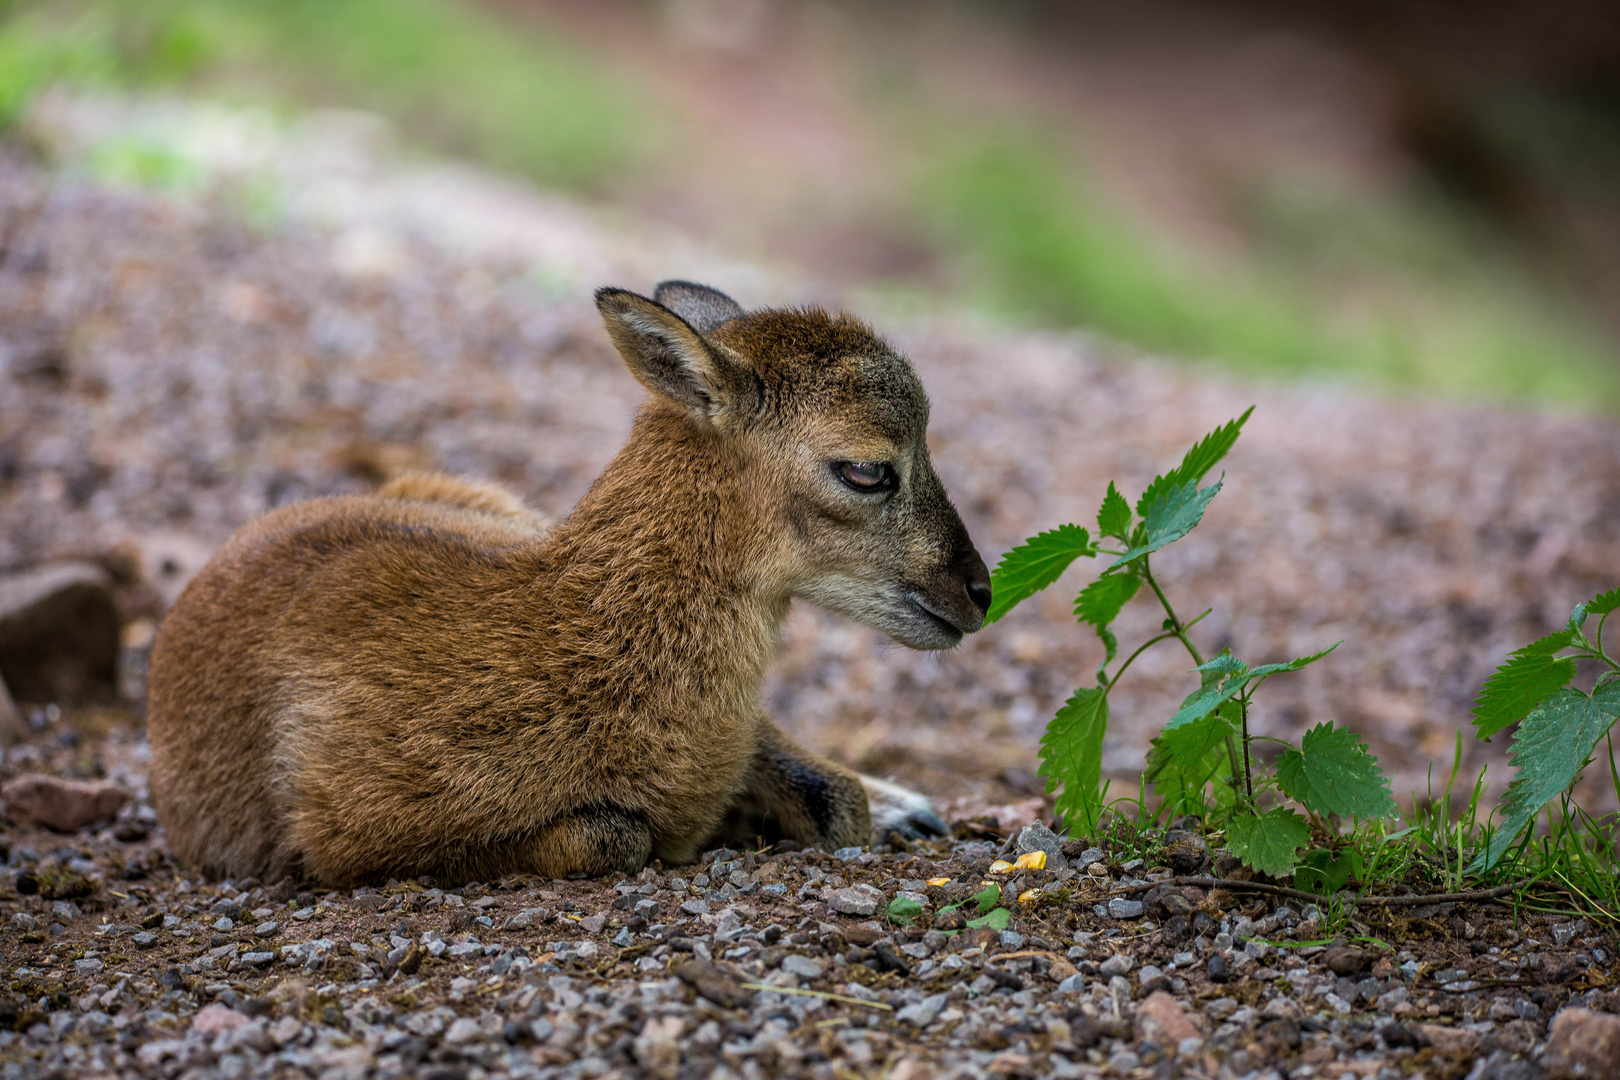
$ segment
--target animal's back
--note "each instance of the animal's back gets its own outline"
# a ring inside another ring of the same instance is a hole
[[[523,554],[537,549],[545,523],[499,489],[430,477],[408,477],[374,495],[317,500],[267,514],[240,529],[188,586],[165,621],[154,648],[150,678],[149,730],[154,798],[174,854],[212,874],[276,876],[301,869],[287,830],[292,758],[298,751],[299,732],[288,728],[319,722],[318,717],[290,715],[320,699],[321,668],[353,666],[344,650],[375,650],[379,611],[411,612],[411,598],[432,609],[437,586],[475,574],[522,573]]]

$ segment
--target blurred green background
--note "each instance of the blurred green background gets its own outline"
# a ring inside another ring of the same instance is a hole
[[[0,124],[17,131],[47,91],[174,94],[295,110],[332,107],[368,109],[392,119],[410,144],[486,163],[588,202],[688,230],[737,256],[793,265],[826,282],[928,310],[968,309],[1013,323],[1091,331],[1118,350],[1176,357],[1275,378],[1320,378],[1415,392],[1612,412],[1620,408],[1620,20],[1604,3],[1438,2],[1410,7],[1368,2],[1061,3],[501,0],[0,0]],[[146,184],[174,181],[165,161],[125,158],[107,169]]]

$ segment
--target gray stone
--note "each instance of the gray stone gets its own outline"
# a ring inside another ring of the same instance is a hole
[[[1129,955],[1122,953],[1116,953],[1101,963],[1099,970],[1102,975],[1109,976],[1124,975],[1131,971],[1133,966],[1133,960]]]
[[[833,857],[842,861],[852,861],[860,857],[863,852],[862,848],[858,846],[850,846],[838,849],[833,853]]]
[[[1036,822],[1024,827],[1019,833],[1016,842],[1016,852],[1020,855],[1042,850],[1046,855],[1046,870],[1054,873],[1067,868],[1068,862],[1062,851],[1062,843],[1058,836],[1043,824]]]
[[[279,932],[279,923],[272,921],[267,921],[260,924],[256,927],[254,932],[257,937],[270,937]]]
[[[1106,854],[1102,849],[1093,847],[1084,850],[1078,858],[1076,865],[1081,869],[1086,869],[1094,863],[1106,861]]]
[[[1114,919],[1131,919],[1140,918],[1144,911],[1144,904],[1139,900],[1118,897],[1108,900],[1108,914]]]
[[[222,915],[213,925],[213,929],[222,933],[227,932],[233,929],[235,924],[231,918]]]
[[[151,948],[156,942],[158,937],[154,934],[149,932],[142,932],[134,935],[131,939],[136,946],[142,948]]]
[[[822,965],[814,960],[799,954],[789,954],[783,957],[780,966],[781,970],[804,980],[814,980],[819,978],[823,975],[824,969]]]
[[[869,917],[875,913],[882,898],[882,894],[871,886],[862,884],[833,891],[828,899],[828,904],[833,910],[843,914],[861,917]]]
[[[905,1006],[894,1015],[898,1022],[912,1024],[919,1028],[925,1028],[935,1020],[947,1004],[947,994],[941,993],[927,996],[921,1001]]]
[[[1067,993],[1078,993],[1083,991],[1085,987],[1085,980],[1083,974],[1077,973],[1062,980],[1058,985],[1058,990]]]
[[[244,964],[257,967],[263,967],[271,965],[275,958],[275,953],[264,951],[266,952],[250,952],[243,954],[240,958]]]

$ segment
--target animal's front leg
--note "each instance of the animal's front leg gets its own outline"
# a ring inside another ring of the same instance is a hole
[[[712,841],[738,843],[787,838],[808,845],[821,845],[829,850],[871,844],[872,836],[867,794],[860,775],[799,748],[772,723],[762,719],[760,740],[744,788]]]
[[[889,781],[857,773],[867,795],[873,835],[876,842],[884,842],[892,832],[910,841],[930,836],[948,835],[950,829],[934,810],[930,800],[924,795]]]
[[[804,844],[820,844],[830,849],[886,842],[892,832],[910,840],[949,832],[925,796],[885,780],[858,774],[802,749],[766,720],[747,784],[717,836],[717,842],[747,842],[787,837]]]

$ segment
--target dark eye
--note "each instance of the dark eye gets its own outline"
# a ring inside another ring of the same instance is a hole
[[[844,462],[837,466],[838,475],[848,486],[859,492],[867,493],[887,490],[895,486],[895,475],[891,465],[883,462]]]

